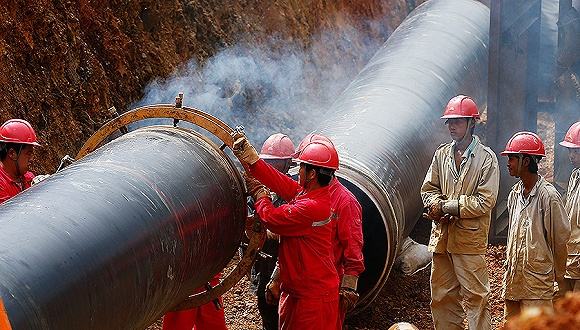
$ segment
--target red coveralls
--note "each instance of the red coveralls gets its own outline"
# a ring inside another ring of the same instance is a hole
[[[268,198],[260,198],[255,204],[256,211],[267,229],[280,235],[279,258],[281,293],[279,308],[279,329],[339,329],[338,310],[338,278],[332,254],[332,222],[328,222],[331,215],[330,198],[328,186],[305,193],[298,183],[275,169],[261,159],[250,167],[251,174],[289,203],[276,208]]]
[[[362,209],[360,204],[353,194],[337,180],[336,176],[329,184],[329,189],[331,197],[331,205],[337,218],[333,222],[333,247],[335,264],[340,280],[344,274],[358,276],[365,270],[363,254]],[[344,322],[345,314],[341,312],[340,317],[341,324]]]
[[[223,308],[217,310],[213,302],[211,302],[204,305],[191,309],[175,312],[169,312],[164,315],[162,330],[168,330],[227,330]],[[214,277],[210,283],[213,287],[219,284],[220,273]],[[220,296],[220,302],[223,306],[222,300]]]
[[[31,186],[32,179],[34,178],[34,174],[31,172],[25,172],[22,185],[18,183],[14,180],[7,174],[2,166],[0,166],[0,204],[6,201]]]

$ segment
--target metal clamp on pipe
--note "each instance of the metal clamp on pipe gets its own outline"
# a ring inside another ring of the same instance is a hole
[[[104,125],[87,140],[75,158],[80,159],[96,149],[113,133],[131,124],[144,119],[161,118],[173,119],[175,124],[181,121],[190,123],[206,130],[223,142],[222,151],[227,145],[231,150],[234,140],[244,128],[240,126],[233,129],[217,118],[198,109],[182,106],[183,94],[180,93],[177,99],[176,105],[164,104],[145,106],[127,112],[111,120]],[[197,307],[216,299],[237,284],[242,277],[249,272],[265,241],[266,232],[264,226],[258,225],[251,236],[245,252],[234,269],[221,280],[219,284],[208,290],[192,295],[171,309],[175,311]],[[238,172],[238,180],[244,182]]]

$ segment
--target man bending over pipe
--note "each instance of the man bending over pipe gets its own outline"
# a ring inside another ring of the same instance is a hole
[[[247,175],[246,180],[247,188],[254,198],[256,210],[267,229],[280,236],[280,244],[277,276],[272,276],[280,282],[279,329],[339,329],[338,310],[338,288],[339,282],[332,254],[332,229],[329,184],[335,171],[338,167],[338,155],[333,145],[323,141],[315,141],[308,143],[293,159],[300,164],[298,183],[281,173],[260,159],[256,151],[244,135],[234,142],[233,150],[237,157],[248,165],[250,174],[261,182]],[[289,203],[276,207],[272,203],[269,192],[265,185]]]
[[[421,189],[422,200],[428,211],[427,218],[433,221],[428,251],[434,252],[431,273],[431,307],[435,330],[463,329],[463,321],[467,315],[469,329],[485,330],[491,328],[490,306],[489,299],[490,287],[485,256],[492,209],[496,203],[499,181],[498,161],[492,150],[482,144],[477,136],[473,136],[475,122],[479,117],[477,106],[471,98],[463,95],[458,95],[449,101],[441,118],[445,119],[452,141],[439,147],[435,153]],[[462,308],[462,297],[465,303]]]

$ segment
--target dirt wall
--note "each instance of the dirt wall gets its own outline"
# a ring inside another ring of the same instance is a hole
[[[39,172],[53,171],[64,154],[75,155],[83,142],[112,115],[106,110],[112,106],[122,111],[142,96],[143,87],[153,78],[168,76],[181,64],[193,58],[201,63],[218,51],[242,41],[257,42],[275,36],[284,40],[299,41],[307,47],[310,35],[321,29],[333,29],[345,24],[361,27],[369,20],[385,18],[392,31],[414,5],[414,1],[345,0],[337,1],[282,1],[264,2],[256,0],[213,1],[195,0],[172,0],[160,1],[144,0],[58,1],[39,0],[35,1],[13,1],[0,3],[0,117],[2,121],[15,117],[28,119],[36,129],[44,146],[38,149],[35,170]],[[368,38],[385,39],[385,35],[373,35],[371,30]]]

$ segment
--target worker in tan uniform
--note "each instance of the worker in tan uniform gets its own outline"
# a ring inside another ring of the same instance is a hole
[[[564,139],[560,144],[568,149],[569,159],[574,168],[570,178],[567,191],[565,208],[570,219],[571,233],[567,248],[568,257],[567,260],[565,278],[566,286],[565,290],[572,290],[578,292],[580,291],[580,122],[577,122],[570,127]]]
[[[508,156],[508,169],[511,176],[520,178],[519,182],[514,185],[508,197],[509,225],[506,259],[506,271],[503,284],[505,303],[505,317],[508,318],[518,314],[526,307],[541,307],[552,308],[552,300],[559,287],[563,285],[567,254],[566,245],[570,235],[570,224],[561,198],[555,187],[538,174],[538,162],[546,154],[542,140],[533,132],[518,132],[510,139],[501,155]]]
[[[463,323],[466,316],[469,329],[490,329],[491,323],[489,298],[490,287],[485,256],[492,209],[496,203],[499,181],[499,170],[496,156],[491,149],[483,145],[478,137],[473,135],[474,127],[479,114],[476,104],[470,97],[459,95],[450,100],[441,118],[446,120],[452,141],[439,147],[435,153],[421,189],[422,200],[427,210],[426,218],[432,220],[432,228],[428,251],[434,252],[431,273],[431,308],[435,330],[463,329]]]

